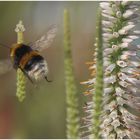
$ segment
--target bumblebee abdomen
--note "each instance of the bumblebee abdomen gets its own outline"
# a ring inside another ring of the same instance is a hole
[[[44,59],[42,56],[38,55],[34,56],[32,56],[32,58],[24,65],[24,69],[27,71],[29,71],[33,69],[37,62],[38,63],[39,63],[43,61]]]
[[[38,80],[42,79],[47,75],[48,71],[47,63],[46,62],[42,56],[35,56],[25,65],[25,69],[26,73],[30,76],[28,77],[31,77],[31,79]]]

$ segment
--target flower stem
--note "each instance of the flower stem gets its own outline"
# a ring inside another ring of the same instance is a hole
[[[93,93],[93,101],[94,105],[93,108],[94,110],[92,124],[93,122],[92,128],[93,138],[97,138],[96,139],[100,138],[100,126],[101,122],[100,117],[102,110],[102,104],[103,88],[103,55],[102,38],[102,32],[101,17],[101,13],[99,10],[97,24],[96,28],[97,34],[96,32],[97,36],[96,41],[97,48],[96,65],[96,74],[95,89],[95,93]]]
[[[140,65],[139,61],[140,61],[137,51],[139,51],[139,47],[132,42],[139,38],[139,31],[134,28],[137,25],[135,25],[138,21],[139,14],[138,13],[138,5],[131,1],[111,1],[109,2],[100,2],[100,6],[102,9],[103,20],[102,21],[104,31],[102,35],[103,35],[104,59],[104,89],[103,102],[104,100],[103,114],[101,118],[102,122],[101,126],[101,132],[102,138],[109,139],[135,139],[140,138],[139,129],[140,128],[139,121],[139,106],[140,108],[139,101],[139,85],[140,81],[139,78],[140,74],[138,69]]]
[[[25,77],[22,71],[18,68],[17,71],[17,87],[16,96],[17,96],[19,101],[21,102],[25,99],[26,95],[25,96],[26,92],[25,90],[26,86],[26,82]],[[15,32],[17,32],[17,43],[20,44],[24,42],[23,37],[23,32],[25,31],[24,26],[22,23],[22,21],[19,21],[19,22],[16,27]]]
[[[69,13],[67,9],[65,9],[64,12],[64,52],[65,56],[64,60],[65,72],[65,78],[66,94],[67,110],[66,114],[67,126],[66,134],[67,132],[67,138],[79,138],[79,115],[78,104],[77,91],[75,83],[73,68],[72,57],[71,49],[70,26],[70,18]]]

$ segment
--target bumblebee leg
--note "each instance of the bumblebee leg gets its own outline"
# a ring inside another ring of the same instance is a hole
[[[21,70],[27,77],[31,82],[33,85],[33,82],[31,78],[29,76],[23,69],[19,67]]]
[[[53,82],[49,80],[48,80],[47,76],[45,76],[46,81],[49,82]]]

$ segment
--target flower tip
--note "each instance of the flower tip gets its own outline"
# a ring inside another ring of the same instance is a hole
[[[79,84],[84,85],[88,83],[88,81],[79,82],[81,83]]]
[[[127,10],[123,15],[124,18],[128,18],[133,15],[134,12],[131,10]]]
[[[68,14],[68,9],[65,8],[64,10],[64,14]]]
[[[89,91],[85,91],[84,93],[85,95],[89,95],[91,93]]]
[[[21,19],[17,25],[16,24],[15,32],[24,32],[25,30],[25,28]]]
[[[19,24],[23,25],[23,24],[22,20],[19,20]]]
[[[84,64],[88,65],[92,65],[96,63],[94,62],[87,62]]]
[[[105,7],[109,7],[110,5],[110,3],[106,2],[101,2],[100,5],[100,7],[104,9]]]
[[[124,6],[128,5],[131,1],[125,0],[124,0],[120,3]]]

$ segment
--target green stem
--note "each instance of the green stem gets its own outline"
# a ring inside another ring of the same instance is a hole
[[[67,134],[67,138],[79,138],[79,119],[78,100],[77,95],[77,91],[75,83],[73,68],[72,60],[71,45],[70,39],[71,41],[70,34],[70,19],[68,10],[65,9],[64,12],[64,50],[65,56],[64,60],[65,72],[65,78],[66,94],[67,110],[66,114],[67,122],[67,128],[66,132]]]
[[[97,47],[96,66],[96,77],[95,88],[95,92],[93,96],[94,109],[93,118],[92,123],[93,121],[92,131],[92,135],[93,133],[94,137],[92,137],[97,139],[100,138],[100,126],[101,122],[100,117],[102,110],[102,104],[103,88],[103,55],[102,38],[101,16],[100,10],[99,12],[97,24],[96,30],[97,32],[97,37],[96,41]]]
[[[17,96],[19,101],[22,102],[25,98],[26,94],[25,96],[26,92],[25,90],[26,86],[26,82],[25,77],[23,73],[20,69],[17,69],[17,87],[16,96]],[[16,28],[17,36],[17,43],[20,44],[24,42],[23,38],[23,34],[24,30],[25,30],[23,24],[22,26],[22,21],[19,21],[19,23]]]

